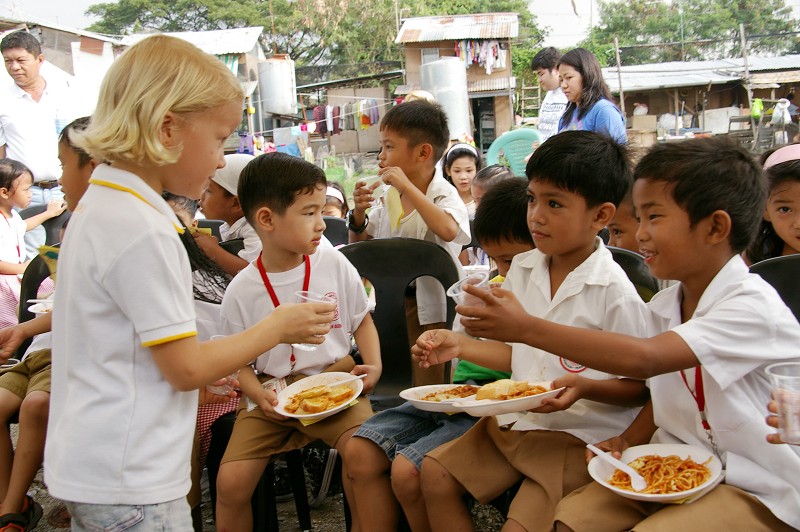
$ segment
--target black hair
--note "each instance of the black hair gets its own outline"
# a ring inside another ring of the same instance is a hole
[[[20,30],[6,35],[0,42],[0,53],[7,50],[18,48],[24,49],[35,57],[37,57],[42,54],[40,43],[33,35],[24,30]]]
[[[480,186],[485,191],[502,181],[516,177],[511,170],[511,169],[503,165],[497,164],[490,165],[478,171],[472,183]]]
[[[579,195],[584,198],[588,207],[593,207],[609,201],[617,207],[632,185],[631,171],[626,148],[605,135],[591,131],[575,131],[565,131],[551,137],[534,151],[526,166],[526,174],[529,180],[547,182],[559,188]]]
[[[327,182],[325,174],[321,168],[300,158],[277,152],[257,156],[244,167],[240,175],[237,192],[245,217],[249,223],[254,224],[252,217],[259,208],[266,206],[278,214],[283,214],[294,202],[298,194],[311,192],[319,187],[325,189]]]
[[[326,194],[326,204],[337,204],[341,210],[344,215],[349,211],[349,207],[347,202],[346,195],[344,189],[340,183],[336,181],[327,181],[327,186],[335,189],[341,193],[343,200],[340,200],[339,198]]]
[[[457,143],[450,148],[444,156],[443,165],[444,175],[447,181],[453,184],[452,178],[449,174],[449,169],[456,160],[463,157],[470,157],[475,161],[476,171],[480,171],[482,167],[482,160],[476,148],[470,145],[462,143]]]
[[[581,75],[582,81],[580,104],[578,111],[578,118],[581,119],[600,99],[606,99],[613,103],[613,97],[603,77],[601,67],[596,57],[589,51],[583,48],[576,48],[564,54],[559,61],[559,65],[567,65],[572,67]],[[571,120],[577,106],[574,102],[569,102],[561,118],[561,124],[568,124]]]
[[[773,228],[772,223],[762,218],[757,235],[746,251],[747,259],[753,263],[782,255],[785,243]],[[766,174],[768,185],[768,197],[781,185],[788,182],[800,182],[800,160],[790,160],[775,165],[766,170]]]
[[[380,131],[387,129],[396,133],[405,139],[411,147],[426,143],[432,145],[432,161],[438,161],[442,156],[449,142],[449,132],[446,114],[438,103],[429,102],[425,100],[416,100],[411,102],[406,102],[391,108],[384,116],[380,123]]]
[[[539,69],[552,70],[556,68],[561,58],[561,54],[555,47],[545,47],[538,52],[533,58],[531,62],[531,70],[535,71]]]
[[[479,243],[506,241],[534,244],[527,222],[527,182],[524,178],[513,177],[497,184],[487,191],[476,210],[475,218],[472,226],[473,235]]]
[[[70,137],[71,131],[81,132],[87,128],[91,118],[87,116],[76,119],[63,128],[59,136],[59,142],[68,147],[77,154],[79,168],[85,167],[92,159],[91,155],[82,149],[78,147],[71,141]]]
[[[721,137],[692,139],[680,142],[655,145],[639,162],[634,173],[634,180],[642,179],[663,182],[671,186],[673,200],[687,213],[692,227],[717,210],[725,211],[731,218],[730,246],[735,253],[745,250],[754,238],[763,214],[766,198],[766,181],[760,166],[747,150],[734,141]]]
[[[179,208],[185,211],[193,218],[196,214],[199,205],[199,201],[183,196],[177,195],[167,191],[163,191],[162,196],[164,200],[173,204],[173,208]]]
[[[0,188],[4,188],[11,192],[14,190],[14,184],[15,180],[25,173],[26,173],[34,177],[30,169],[22,163],[16,160],[7,158],[0,159]]]

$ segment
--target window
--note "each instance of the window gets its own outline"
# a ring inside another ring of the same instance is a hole
[[[421,51],[422,55],[421,64],[425,64],[440,59],[439,50],[438,48],[423,48]]]

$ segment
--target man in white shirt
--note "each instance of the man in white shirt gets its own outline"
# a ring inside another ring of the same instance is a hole
[[[18,31],[7,35],[0,43],[6,69],[14,83],[4,83],[0,88],[0,156],[18,160],[32,170],[34,181],[30,206],[46,204],[50,201],[64,198],[59,183],[61,171],[58,155],[58,136],[62,128],[75,117],[68,99],[69,86],[54,79],[47,81],[39,72],[45,60],[39,43],[34,36],[26,31]],[[40,245],[44,244],[45,233],[42,229],[29,232],[25,239],[29,256],[35,255]]]
[[[531,61],[531,69],[537,74],[539,85],[547,92],[541,104],[539,112],[539,121],[538,128],[541,135],[541,142],[545,141],[551,136],[557,133],[559,121],[567,105],[568,101],[561,88],[557,66],[561,56],[560,52],[552,47],[547,47],[538,52]]]

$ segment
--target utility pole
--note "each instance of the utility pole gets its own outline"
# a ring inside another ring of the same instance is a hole
[[[748,102],[748,106],[752,114],[752,94],[749,71],[748,63],[746,39],[744,31],[744,24],[740,23],[739,27],[740,31],[740,38],[744,68],[744,79]],[[757,140],[757,130],[751,114],[750,122],[753,135],[753,146],[755,147]]]
[[[615,53],[618,78],[619,92],[620,100],[620,109],[624,118],[626,116],[625,109],[624,92],[622,83],[620,54],[619,51],[618,38],[616,35],[614,38]]]

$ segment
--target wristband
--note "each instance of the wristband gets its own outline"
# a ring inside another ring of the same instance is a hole
[[[369,223],[369,219],[366,213],[364,215],[365,219],[363,224],[359,227],[354,226],[353,221],[354,210],[351,209],[347,214],[347,226],[348,230],[356,234],[359,234],[365,231]]]

